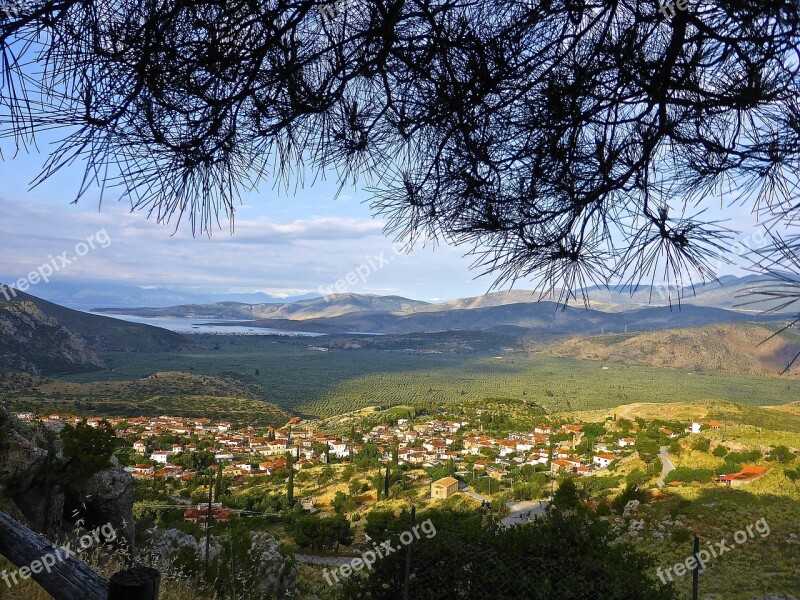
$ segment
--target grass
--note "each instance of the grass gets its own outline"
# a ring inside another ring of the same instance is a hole
[[[797,508],[800,495],[797,488],[788,490],[781,474],[776,470],[743,489],[730,489],[719,487],[694,488],[688,487],[672,490],[669,498],[650,505],[644,510],[646,519],[652,523],[681,514],[686,515],[688,527],[701,538],[701,549],[724,539],[733,549],[713,560],[709,568],[700,575],[700,597],[730,600],[750,600],[768,594],[795,594],[800,587],[800,556],[795,545],[788,543],[789,534],[798,532]],[[637,546],[653,556],[662,569],[684,561],[692,554],[691,542],[677,543],[668,538],[660,542],[647,535],[636,541]],[[769,527],[769,535],[764,537],[758,534],[740,545],[734,543],[734,534],[764,518]],[[690,597],[691,574],[678,579],[678,586],[686,598]]]

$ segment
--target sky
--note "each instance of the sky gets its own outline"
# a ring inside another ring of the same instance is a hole
[[[281,195],[267,185],[245,197],[237,212],[234,234],[225,225],[209,239],[168,224],[160,225],[143,213],[130,211],[130,205],[107,197],[100,206],[98,189],[90,192],[76,204],[72,203],[83,173],[82,164],[69,166],[33,190],[30,186],[46,157],[42,152],[14,156],[13,147],[0,143],[4,161],[0,162],[0,233],[3,249],[0,259],[0,281],[9,284],[46,264],[54,265],[50,283],[89,283],[93,286],[131,285],[146,288],[203,291],[214,295],[261,292],[278,297],[345,292],[397,295],[434,302],[485,294],[495,281],[470,268],[473,258],[465,255],[469,248],[417,246],[411,252],[399,251],[392,238],[383,235],[383,221],[372,216],[366,203],[368,192],[355,188],[335,197],[335,186],[324,182],[298,191],[291,196]],[[745,232],[753,232],[753,220],[744,208],[726,208],[724,216],[732,219],[728,226]],[[47,283],[39,281],[28,292],[48,299]],[[718,275],[743,273],[734,267],[721,266]],[[517,289],[533,289],[533,283],[522,281],[513,286]],[[48,147],[43,143],[38,148],[46,153]]]
[[[470,270],[471,259],[461,250],[445,246],[416,247],[409,253],[401,250],[383,231],[384,222],[373,217],[364,202],[369,196],[359,189],[347,189],[335,198],[336,187],[325,182],[287,197],[267,187],[244,198],[237,211],[233,235],[226,224],[210,238],[204,235],[193,237],[188,228],[176,229],[174,224],[161,225],[139,212],[131,212],[129,203],[106,199],[100,205],[98,189],[72,204],[83,171],[80,164],[68,168],[32,191],[29,185],[42,165],[44,155],[21,155],[12,159],[7,147],[3,148],[4,161],[0,163],[0,234],[4,243],[0,260],[0,281],[10,283],[67,252],[70,264],[61,266],[50,281],[96,280],[178,290],[190,289],[222,294],[260,292],[279,297],[335,292],[337,284],[347,292],[402,295],[430,301],[484,294],[494,281],[489,278],[474,280],[476,273]],[[94,243],[95,248],[78,257],[75,252],[77,245],[100,233],[101,240],[110,239],[110,243]],[[30,294],[48,296],[40,283]]]

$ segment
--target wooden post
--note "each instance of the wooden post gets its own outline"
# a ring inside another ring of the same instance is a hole
[[[208,582],[209,578],[210,548],[210,530],[212,515],[212,475],[210,471],[208,480],[209,492],[206,522],[206,530],[205,541],[206,539],[205,557],[204,574],[206,583]]]
[[[699,536],[696,535],[694,539],[693,551],[693,555],[695,560],[695,567],[693,570],[692,596],[692,600],[698,600],[699,596],[699,563],[698,558],[700,542]]]
[[[413,541],[412,539],[412,543],[408,545],[407,550],[404,579],[403,594],[403,600],[410,600],[411,596],[411,577],[412,563]],[[412,504],[411,511],[411,522],[412,528],[416,523],[416,508]]]
[[[4,513],[0,512],[0,553],[21,570],[14,572],[10,568],[6,574],[12,586],[24,578],[31,578],[56,600],[108,600],[108,581],[89,566],[76,558],[74,554],[75,548],[64,549],[54,544],[43,536],[29,529]]]
[[[159,600],[160,572],[156,569],[145,567],[134,567],[134,568],[117,572],[111,578],[109,584],[109,591],[107,600]]]

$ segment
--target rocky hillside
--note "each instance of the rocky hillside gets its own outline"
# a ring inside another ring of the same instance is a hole
[[[575,338],[551,347],[547,351],[557,356],[625,364],[673,368],[689,371],[700,371],[707,370],[768,375],[776,375],[785,369],[800,350],[800,339],[797,335],[786,334],[767,340],[772,334],[771,330],[757,325],[744,324],[720,324],[688,329],[681,329],[622,335],[610,335]],[[789,373],[789,377],[800,375],[800,366],[796,363]]]
[[[127,322],[71,310],[17,291],[16,297],[9,301],[0,302],[0,372],[20,371],[35,374],[58,374],[82,372],[107,368],[102,356],[106,352],[134,352],[173,351],[185,348],[189,345],[184,337],[176,333],[155,327]]]
[[[3,303],[0,307],[0,372],[9,371],[20,371],[39,374],[89,371],[104,368],[105,364],[84,341],[64,327],[56,319],[46,316],[34,303],[27,301]]]

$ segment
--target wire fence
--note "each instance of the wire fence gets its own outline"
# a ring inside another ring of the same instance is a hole
[[[370,550],[362,550],[352,556],[325,556],[298,554],[294,557],[298,568],[298,597],[362,600],[673,600],[680,598],[671,587],[652,581],[650,586],[642,585],[642,573],[609,567],[609,560],[595,560],[606,548],[575,552],[569,556],[556,552],[542,557],[543,552],[525,553],[506,547],[483,547],[467,543],[462,536],[451,536],[446,532],[440,532],[434,537],[410,537],[407,545],[396,537]]]

